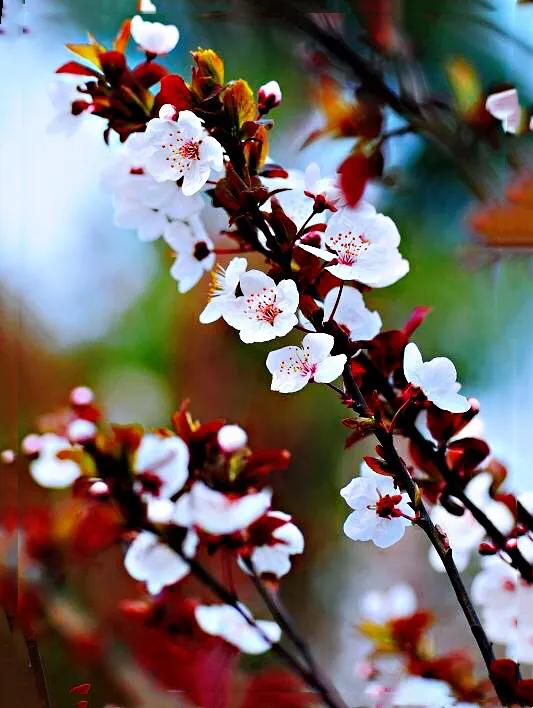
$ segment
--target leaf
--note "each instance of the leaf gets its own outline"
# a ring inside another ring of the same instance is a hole
[[[192,98],[190,89],[182,77],[178,75],[166,75],[161,80],[161,85],[159,93],[155,97],[154,109],[157,111],[165,104],[170,104],[174,106],[178,112],[190,108],[192,104]]]
[[[99,56],[104,50],[105,53],[105,48],[98,49],[97,47],[91,44],[66,44],[67,49],[86,60],[100,69],[101,67]]]
[[[406,337],[410,337],[421,325],[425,320],[427,316],[431,313],[432,309],[431,307],[423,306],[418,306],[413,309],[409,317],[402,330]]]
[[[466,61],[463,57],[455,57],[449,61],[446,67],[447,76],[452,90],[459,113],[466,115],[477,108],[482,93],[482,89],[477,73],[470,63]]]
[[[257,174],[262,168],[265,163],[268,156],[269,146],[269,141],[268,132],[264,126],[260,126],[257,130],[255,136],[247,141],[244,146],[244,150],[246,157],[250,174]]]
[[[257,110],[254,95],[249,84],[245,81],[241,79],[229,83],[223,94],[223,101],[225,110],[232,128],[235,132],[239,131],[242,125],[249,121],[253,121],[257,114]]]
[[[486,442],[480,439],[467,437],[449,443],[446,452],[446,461],[450,469],[457,473],[462,477],[468,478],[471,474],[483,461],[490,454],[490,449]]]
[[[132,73],[138,81],[142,84],[144,88],[148,88],[160,82],[168,73],[167,69],[161,65],[154,62],[143,62],[134,69]]]
[[[356,205],[362,196],[369,177],[369,165],[367,157],[361,153],[357,152],[349,156],[341,165],[338,170],[340,174],[340,183],[341,189],[346,199],[347,204],[352,207]]]
[[[116,37],[113,42],[113,49],[121,53],[125,53],[128,43],[130,37],[130,33],[131,19],[127,19],[123,21],[123,22]]]
[[[55,73],[61,74],[61,73],[84,76],[93,76],[99,78],[103,76],[96,70],[74,61],[69,61],[57,69]]]
[[[199,75],[205,78],[209,78],[215,83],[222,86],[224,82],[224,63],[220,56],[217,53],[210,49],[205,49],[199,48],[191,53]]]

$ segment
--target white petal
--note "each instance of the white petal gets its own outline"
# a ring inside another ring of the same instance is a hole
[[[414,342],[409,342],[405,348],[404,352],[403,367],[406,380],[416,386],[420,386],[420,374],[423,363],[422,356],[417,346]]]
[[[330,383],[339,377],[342,373],[347,360],[346,355],[341,354],[339,355],[331,356],[319,363],[314,378],[315,382],[320,383]]]

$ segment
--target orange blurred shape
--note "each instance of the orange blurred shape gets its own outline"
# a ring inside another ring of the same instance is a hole
[[[469,220],[472,228],[482,239],[486,246],[498,248],[533,248],[533,175],[530,171],[522,174],[510,184],[506,192],[506,201],[500,203],[484,204],[471,215]]]

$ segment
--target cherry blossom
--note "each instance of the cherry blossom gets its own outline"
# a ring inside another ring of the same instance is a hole
[[[68,487],[80,476],[81,472],[79,465],[72,459],[65,459],[58,457],[59,453],[73,450],[69,440],[53,433],[46,433],[36,438],[38,457],[30,463],[30,473],[34,480],[41,486],[56,489],[62,489]]]
[[[373,287],[383,287],[393,284],[408,272],[409,264],[399,253],[400,236],[394,222],[388,217],[376,212],[374,206],[362,201],[356,208],[344,207],[332,215],[328,222],[324,237],[325,247],[318,247],[300,243],[301,248],[333,264],[325,268],[341,280],[354,280]]]
[[[223,314],[225,320],[233,327],[239,330],[241,340],[247,343],[268,341],[288,334],[298,322],[295,312],[299,303],[299,296],[297,286],[293,280],[283,280],[276,284],[274,280],[261,271],[251,270],[240,275],[239,284],[243,295],[225,303]]]
[[[279,578],[290,572],[292,555],[304,553],[304,538],[302,532],[291,520],[291,516],[282,512],[272,511],[266,515],[267,518],[284,522],[272,531],[272,543],[258,546],[254,549],[250,557],[253,568],[258,575],[273,575]],[[239,558],[239,565],[245,572],[249,572],[245,563]]]
[[[312,380],[317,383],[330,383],[340,376],[347,359],[346,355],[342,354],[329,356],[334,344],[334,339],[331,335],[320,333],[310,333],[303,338],[301,347],[295,346],[289,346],[270,352],[266,361],[267,368],[272,375],[271,390],[283,393],[292,393],[301,390]]]
[[[176,121],[158,117],[148,122],[142,143],[148,171],[158,181],[183,179],[182,188],[184,195],[190,196],[201,190],[209,178],[212,171],[219,172],[223,169],[223,149],[219,142],[207,133],[201,120],[189,110],[181,110]],[[165,111],[161,115],[166,116]]]
[[[227,309],[228,304],[233,302],[236,298],[236,291],[240,277],[247,270],[247,262],[245,258],[233,258],[225,269],[220,266],[211,275],[211,284],[208,303],[200,315],[199,319],[201,323],[206,324],[211,323],[222,317]]]
[[[437,357],[427,362],[423,361],[420,351],[414,342],[409,342],[405,348],[403,365],[405,378],[412,385],[421,389],[427,399],[443,410],[447,410],[454,413],[466,412],[470,408],[470,404],[464,396],[458,393],[461,387],[457,380],[457,372],[452,362],[447,357]]]
[[[155,4],[150,0],[138,0],[138,11],[142,13],[149,14],[153,14],[157,12],[157,8]]]
[[[452,695],[450,687],[446,682],[440,680],[429,678],[425,678],[418,676],[409,676],[402,679],[396,687],[391,698],[391,705],[396,706],[419,706],[426,708],[430,706],[442,708],[450,708],[459,705]],[[466,708],[466,704],[459,704],[465,707]]]
[[[259,88],[258,93],[258,109],[261,114],[264,114],[280,105],[282,100],[282,93],[278,82],[274,80],[271,80]]]
[[[335,308],[333,320],[346,331],[352,341],[372,340],[379,332],[382,324],[379,314],[367,309],[362,295],[355,287],[344,286],[337,305],[335,305],[339,296],[340,287],[332,288],[325,296],[323,305],[324,313],[324,321],[329,320]]]
[[[220,637],[245,653],[252,654],[260,654],[268,651],[273,643],[277,643],[281,637],[281,629],[275,622],[262,620],[254,620],[259,629],[248,623],[239,610],[230,605],[200,605],[195,608],[195,617],[201,629],[208,634]],[[240,604],[241,611],[251,619],[252,615],[244,605]]]
[[[225,425],[217,432],[217,442],[222,450],[227,453],[232,453],[242,449],[246,446],[248,438],[246,433],[239,425]]]
[[[51,83],[49,87],[49,97],[54,109],[55,113],[47,128],[48,132],[54,134],[60,134],[69,137],[73,135],[80,127],[84,118],[91,109],[91,98],[85,94],[80,92],[77,85],[65,80],[58,80]]]
[[[213,243],[209,237],[201,219],[197,215],[190,218],[188,223],[175,221],[167,225],[164,234],[165,241],[177,252],[177,257],[170,271],[171,275],[178,283],[178,289],[180,293],[184,293],[191,289],[200,279],[205,272],[211,271],[215,263],[215,255],[212,251]]]
[[[147,531],[141,531],[129,546],[124,559],[124,565],[130,576],[139,581],[145,581],[149,594],[157,594],[166,586],[176,583],[185,577],[189,572],[189,564],[168,546],[160,541],[156,535]],[[193,531],[189,531],[183,545],[183,552],[189,558],[194,556],[198,540],[196,535]]]
[[[145,433],[134,456],[133,469],[136,475],[135,487],[139,490],[147,500],[158,498],[168,498],[181,490],[188,477],[189,449],[183,440],[177,436],[169,436],[165,437],[151,433]]]
[[[263,515],[270,506],[272,493],[268,489],[238,497],[225,494],[209,487],[203,481],[197,481],[192,486],[190,491],[182,495],[176,503],[173,518],[176,524],[186,527],[196,527],[208,533],[216,535],[223,534],[230,534],[247,527]]]
[[[409,497],[395,487],[392,478],[372,472],[366,464],[362,468],[362,475],[354,479],[339,492],[353,511],[344,522],[344,533],[353,540],[365,541],[370,540],[377,546],[381,548],[387,548],[401,539],[413,516],[413,510],[409,504]]]
[[[179,33],[178,28],[174,25],[167,25],[157,22],[152,22],[145,20],[139,15],[135,15],[132,20],[130,29],[132,38],[142,49],[148,53],[156,55],[161,55],[166,54],[173,50],[177,44],[179,39]]]
[[[467,566],[471,556],[485,536],[485,532],[468,509],[460,516],[453,515],[440,505],[435,505],[431,512],[432,521],[444,530],[453,552],[453,558],[459,571],[463,571]],[[503,503],[493,500],[488,493],[493,480],[489,473],[479,473],[465,486],[465,492],[469,499],[480,508],[502,533],[509,533],[513,526],[513,517],[510,511]],[[434,569],[440,572],[446,571],[435,549],[431,548],[429,554],[430,562]]]
[[[67,430],[67,438],[73,443],[82,443],[94,439],[97,432],[97,427],[93,422],[82,418],[77,418],[69,423]]]
[[[405,583],[397,583],[386,590],[382,592],[375,590],[365,593],[361,600],[361,615],[364,620],[369,620],[378,624],[384,624],[390,620],[411,615],[415,612],[417,604],[416,596],[411,586]]]
[[[510,89],[492,94],[487,97],[485,106],[487,111],[498,120],[502,121],[502,127],[505,132],[514,134],[519,131],[521,120],[521,110],[518,97],[518,93],[516,89]]]

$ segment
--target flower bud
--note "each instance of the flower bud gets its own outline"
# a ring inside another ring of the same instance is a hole
[[[159,112],[159,118],[162,120],[175,120],[177,115],[177,111],[175,106],[171,104],[167,103],[162,106]]]
[[[237,425],[224,425],[219,431],[217,437],[217,441],[222,450],[227,453],[231,453],[241,449],[247,444],[247,435],[245,431]]]
[[[481,555],[485,556],[494,555],[497,551],[497,547],[493,543],[489,542],[483,542],[479,544],[478,551]]]
[[[272,109],[280,105],[282,99],[282,95],[280,87],[277,81],[273,80],[261,86],[258,92],[258,109],[261,114],[266,114]]]

